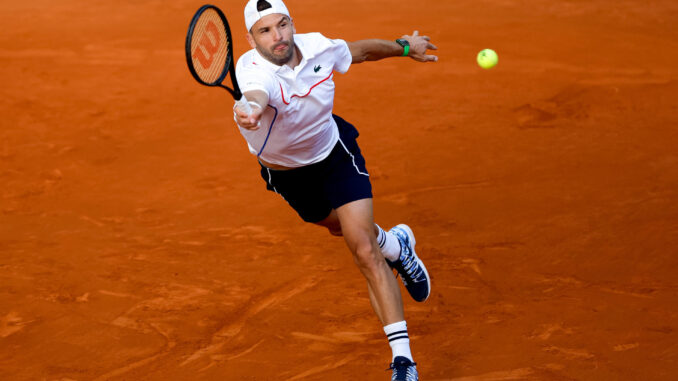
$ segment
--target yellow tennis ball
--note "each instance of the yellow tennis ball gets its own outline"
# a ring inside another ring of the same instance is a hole
[[[479,66],[484,69],[489,69],[495,66],[498,62],[498,55],[494,50],[490,49],[483,49],[478,53],[477,57],[477,61]]]

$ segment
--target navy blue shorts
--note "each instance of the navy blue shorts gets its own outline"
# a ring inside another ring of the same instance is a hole
[[[267,189],[280,194],[299,215],[304,221],[313,223],[321,221],[330,215],[331,210],[353,201],[372,197],[372,189],[365,163],[356,140],[359,134],[355,127],[336,115],[333,116],[339,128],[339,140],[328,157],[322,161],[306,166],[289,170],[274,170],[261,166],[261,176],[267,183]]]

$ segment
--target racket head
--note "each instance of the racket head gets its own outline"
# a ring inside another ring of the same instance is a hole
[[[216,6],[208,4],[202,6],[194,15],[189,26],[185,47],[187,64],[192,75],[199,83],[209,86],[221,86],[233,93],[234,97],[238,100],[241,95],[236,84],[236,93],[221,84],[231,70],[234,75],[233,46],[230,28],[224,13]]]

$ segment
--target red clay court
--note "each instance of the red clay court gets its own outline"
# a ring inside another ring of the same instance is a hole
[[[299,33],[318,31],[333,39],[396,38],[417,29],[439,47],[439,63],[422,65],[403,58],[357,65],[337,76],[335,112],[357,126],[374,187],[376,221],[385,228],[406,221],[417,235],[417,250],[431,273],[434,292],[425,304],[405,300],[413,351],[423,381],[462,380],[676,380],[678,371],[678,5],[675,1],[471,0],[421,1],[287,0]],[[187,25],[201,1],[5,1],[0,9],[0,124],[0,380],[387,380],[390,352],[379,322],[370,309],[365,283],[342,240],[328,235],[325,229],[303,224],[281,199],[268,191],[231,117],[232,100],[226,92],[197,85],[186,68],[183,46]],[[238,55],[248,49],[242,17],[245,0],[216,2],[231,18]],[[499,53],[499,65],[490,71],[478,68],[474,56],[485,47]]]

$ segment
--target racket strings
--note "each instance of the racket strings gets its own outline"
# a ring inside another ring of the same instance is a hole
[[[213,9],[207,9],[199,18],[194,29],[191,39],[192,63],[196,73],[202,81],[208,84],[215,84],[225,70],[229,53],[228,49],[230,45],[228,39],[225,27],[218,13]]]

